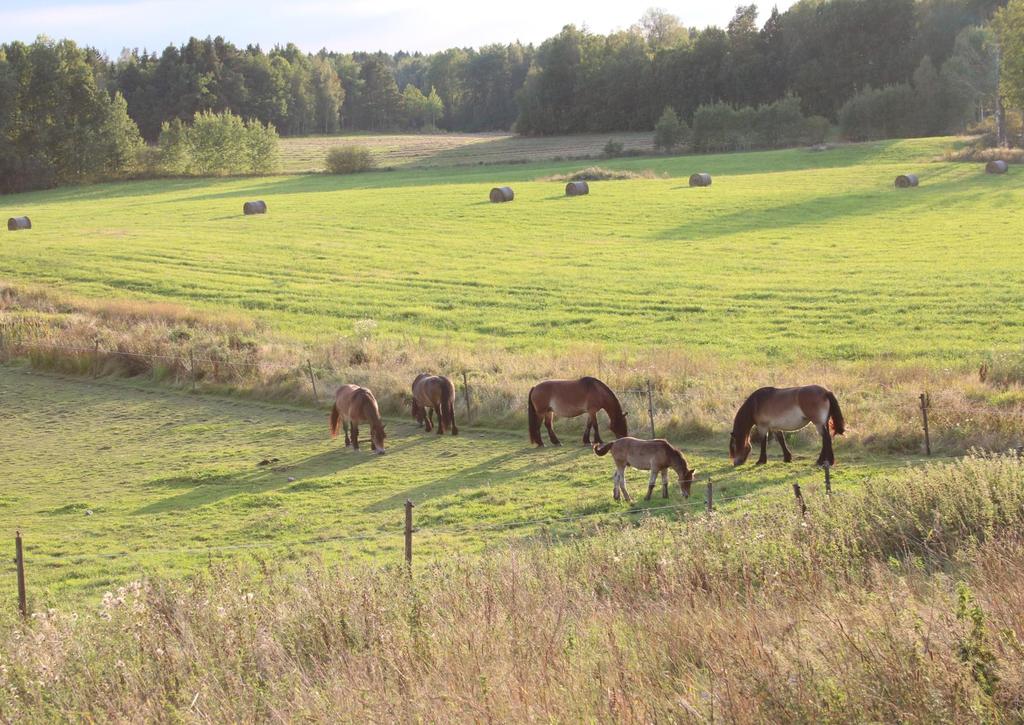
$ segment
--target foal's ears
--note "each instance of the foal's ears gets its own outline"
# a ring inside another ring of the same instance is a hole
[[[693,469],[688,472],[686,477],[685,480],[693,481],[696,476],[697,472],[697,470],[696,469]]]

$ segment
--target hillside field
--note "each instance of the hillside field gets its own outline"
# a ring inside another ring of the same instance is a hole
[[[338,364],[316,358],[323,390],[353,379],[378,389],[389,423],[391,452],[382,459],[344,451],[327,437],[325,407],[310,407],[308,391],[287,404],[202,394],[231,392],[230,385],[159,385],[156,372],[125,381],[100,368],[97,380],[42,372],[62,366],[13,356],[0,370],[0,406],[6,418],[0,532],[23,529],[33,555],[32,592],[39,603],[94,594],[144,570],[185,572],[236,547],[261,547],[253,555],[290,556],[305,550],[390,563],[400,560],[402,503],[415,500],[419,555],[480,550],[518,537],[565,536],[632,510],[611,500],[610,464],[577,445],[535,452],[528,449],[521,419],[529,382],[544,374],[601,374],[622,392],[635,430],[645,428],[643,400],[622,390],[647,376],[655,378],[659,424],[705,474],[732,476],[725,455],[729,420],[744,393],[767,381],[827,383],[837,389],[853,429],[838,445],[840,487],[918,459],[917,393],[927,381],[939,402],[932,421],[941,454],[955,454],[974,444],[1018,444],[1024,395],[1012,369],[997,385],[978,382],[978,361],[1021,351],[1024,309],[1019,305],[1024,253],[1013,230],[1021,227],[1024,176],[987,176],[979,165],[933,162],[954,139],[927,139],[760,153],[608,161],[609,168],[651,172],[637,179],[591,183],[591,195],[569,200],[551,176],[579,169],[579,161],[403,170],[344,177],[313,175],[110,184],[0,197],[0,217],[28,214],[35,228],[1,237],[0,281],[92,301],[102,313],[86,316],[62,302],[43,302],[27,314],[4,295],[0,309],[5,345],[45,328],[87,344],[111,318],[103,304],[180,303],[205,314],[256,320],[247,333],[259,355],[320,349],[365,336]],[[415,368],[456,371],[472,367],[478,413],[456,439],[424,436],[402,414],[402,395]],[[820,474],[810,469],[818,442],[807,433],[797,436],[799,465],[743,469],[719,488],[723,512],[792,504],[791,481],[820,490]],[[135,333],[175,344],[194,332],[175,313],[165,328],[142,317],[115,342],[130,348]],[[486,200],[491,185],[513,184],[516,201],[498,206]],[[920,174],[921,188],[896,191],[892,179],[905,171]],[[267,216],[243,217],[242,201],[260,198],[270,205]],[[714,174],[712,188],[688,189],[686,177],[697,170]],[[584,523],[513,525],[581,515]],[[566,441],[578,444],[578,426],[563,424]],[[632,475],[633,492],[643,494],[643,474]],[[700,512],[701,483],[687,511]],[[305,380],[296,366],[285,381]]]

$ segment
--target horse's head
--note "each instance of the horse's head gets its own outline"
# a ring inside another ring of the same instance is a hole
[[[734,430],[730,437],[730,441],[729,454],[734,466],[738,466],[745,463],[751,451],[750,435],[748,430],[747,435],[741,436],[739,432]]]
[[[628,436],[627,412],[622,412],[617,416],[610,416],[609,423],[611,429],[618,439],[620,438]]]
[[[679,478],[679,483],[685,499],[690,497],[692,483],[696,474],[696,470],[688,470],[684,462],[682,471],[677,470],[677,474]]]
[[[411,412],[413,418],[421,428],[424,424],[425,416],[425,411],[413,397],[411,405]]]
[[[385,452],[384,444],[386,436],[385,425],[379,422],[371,425],[371,441],[374,452],[382,456]]]

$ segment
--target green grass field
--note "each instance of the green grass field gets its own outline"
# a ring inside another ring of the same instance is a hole
[[[928,163],[949,141],[921,140],[850,146],[824,152],[792,151],[620,161],[613,166],[667,173],[670,178],[594,183],[589,197],[565,198],[560,184],[535,179],[574,168],[568,163],[378,173],[342,178],[321,175],[257,179],[154,181],[67,189],[0,198],[0,215],[29,214],[36,228],[3,237],[0,276],[60,286],[86,295],[180,301],[206,308],[243,310],[302,340],[350,333],[355,320],[374,319],[381,334],[447,340],[462,346],[484,341],[516,349],[543,349],[585,340],[613,350],[671,345],[747,359],[903,357],[956,358],[969,351],[1019,347],[1024,313],[1018,302],[1024,252],[1013,231],[1021,225],[1024,176],[990,177],[978,165]],[[501,206],[486,202],[491,185],[515,184],[517,200]],[[710,170],[716,178],[710,189],[687,189],[685,177],[696,169]],[[923,186],[909,192],[892,189],[897,172],[919,172]],[[265,198],[271,211],[264,217],[242,217],[242,201]]]
[[[0,510],[0,533],[21,529],[26,540],[30,590],[36,606],[96,594],[145,572],[185,573],[211,560],[242,555],[265,558],[300,557],[315,551],[330,560],[355,556],[393,564],[402,560],[404,500],[415,501],[416,556],[428,559],[451,551],[474,552],[525,536],[563,536],[614,520],[638,520],[645,509],[666,517],[703,515],[704,482],[694,485],[690,502],[682,500],[673,474],[667,503],[657,490],[650,504],[643,502],[647,473],[634,472],[628,477],[635,504],[615,503],[611,496],[611,465],[571,439],[560,449],[531,450],[524,435],[466,428],[456,438],[425,434],[406,421],[389,420],[390,450],[384,457],[348,450],[328,436],[325,416],[320,411],[177,392],[133,382],[60,377],[9,366],[0,368],[0,408],[5,415],[4,471]],[[732,470],[720,446],[687,447],[688,461],[702,474],[716,475],[717,510],[726,513],[761,505],[792,506],[789,482],[801,481],[814,505],[821,505],[822,475],[812,469],[817,447],[797,444],[797,461],[791,466],[772,461],[767,467]],[[838,492],[886,469],[915,462],[894,458],[861,458],[843,451],[844,468],[834,475]],[[14,576],[0,577],[0,602],[14,596]],[[522,526],[518,523],[568,517],[580,520]],[[280,460],[268,467],[257,464],[272,457]],[[684,510],[661,510],[665,506],[684,506]]]
[[[609,359],[680,352],[724,361],[751,377],[729,382],[715,415],[716,432],[757,372],[797,363],[827,379],[833,363],[861,361],[883,371],[898,363],[964,370],[986,353],[1020,350],[1024,312],[1019,303],[1024,255],[1020,242],[1024,176],[988,177],[979,165],[932,162],[952,139],[930,139],[845,146],[818,153],[802,150],[711,156],[617,160],[607,167],[654,171],[657,178],[592,183],[589,197],[565,199],[562,184],[540,179],[581,167],[577,161],[466,168],[419,168],[346,177],[319,175],[110,184],[0,197],[0,217],[29,214],[33,230],[2,235],[0,278],[94,298],[179,302],[203,310],[255,316],[274,336],[312,344],[351,335],[359,320],[375,320],[377,336],[411,348],[423,341],[470,360],[479,349],[505,349],[529,364],[583,344]],[[523,433],[466,427],[457,439],[424,436],[405,420],[392,419],[389,456],[353,454],[327,438],[325,411],[183,392],[141,381],[69,378],[34,372],[17,363],[0,368],[0,407],[5,417],[0,533],[24,530],[31,555],[30,589],[38,604],[96,593],[145,569],[184,572],[237,546],[259,556],[293,556],[303,551],[395,562],[400,558],[402,502],[416,501],[417,555],[434,556],[450,548],[474,551],[520,536],[566,535],[628,508],[611,501],[610,464],[581,447],[530,451]],[[722,505],[723,512],[760,504],[791,506],[790,480],[820,489],[820,474],[808,470],[818,449],[803,436],[798,467],[747,468],[715,489],[718,496],[751,495]],[[839,443],[838,488],[905,462],[905,457],[845,448]],[[679,442],[702,473],[726,474],[725,439],[707,436]],[[916,446],[914,395],[897,376],[879,373],[871,389],[897,391],[908,407],[895,410]],[[488,189],[510,183],[518,194],[512,204],[489,204]],[[892,179],[904,171],[920,174],[921,188],[897,192]],[[711,189],[689,189],[685,179],[698,169],[715,175]],[[243,218],[242,201],[266,199],[269,215]],[[511,527],[515,522],[578,516],[583,523]],[[874,433],[863,415],[855,416],[863,439]],[[1022,397],[1012,390],[1004,402],[1019,411]],[[515,411],[522,408],[519,388],[507,392]],[[644,474],[633,474],[633,494],[642,493]],[[3,577],[0,598],[9,595],[13,577]],[[851,411],[869,391],[856,390]]]

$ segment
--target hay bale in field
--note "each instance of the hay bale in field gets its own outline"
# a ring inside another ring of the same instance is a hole
[[[707,187],[712,185],[712,178],[710,174],[706,173],[695,173],[689,177],[689,187]]]
[[[491,189],[489,197],[492,203],[498,203],[509,202],[514,199],[514,193],[512,189],[506,186],[507,187],[496,187]]]
[[[589,194],[589,186],[587,181],[573,181],[566,184],[565,191],[566,196],[580,196]]]
[[[1004,174],[1008,172],[1008,163],[1003,160],[995,160],[987,162],[986,169],[987,173],[992,174]]]
[[[908,188],[917,187],[919,184],[919,180],[916,174],[904,174],[896,177],[895,184],[896,188]]]
[[[29,217],[25,216],[21,216],[19,217],[13,217],[8,219],[8,230],[11,231],[31,229],[32,227]]]
[[[267,212],[267,203],[261,200],[253,201],[245,202],[243,206],[243,211],[245,215],[264,214]]]

